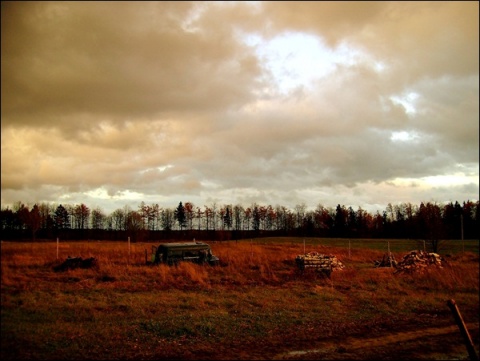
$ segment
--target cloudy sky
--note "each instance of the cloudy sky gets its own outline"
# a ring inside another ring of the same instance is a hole
[[[100,207],[107,213],[129,204],[134,210],[143,202],[172,208],[180,202],[191,202],[196,206],[233,204],[281,205],[291,209],[302,203],[312,210],[319,204],[329,208],[340,204],[373,212],[384,210],[387,204],[479,200],[479,6],[478,2],[144,2],[1,2],[1,207],[20,201],[24,203],[85,204],[91,208]]]

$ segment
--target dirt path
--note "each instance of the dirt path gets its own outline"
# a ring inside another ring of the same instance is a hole
[[[406,349],[418,347],[420,349],[415,350],[416,354],[409,354],[408,359],[439,360],[469,360],[466,347],[461,337],[458,326],[454,325],[448,327],[436,328],[432,328],[388,334],[380,338],[346,338],[338,341],[328,342],[321,342],[315,345],[315,348],[304,350],[295,350],[276,355],[273,360],[291,360],[326,359],[331,360],[351,359],[355,360],[378,359],[397,359]],[[478,336],[479,324],[471,323],[466,325],[468,330],[478,330],[474,333]],[[455,340],[451,342],[443,337],[450,335]],[[433,347],[426,346],[427,343],[431,343]],[[385,357],[385,354],[389,354],[393,357]]]

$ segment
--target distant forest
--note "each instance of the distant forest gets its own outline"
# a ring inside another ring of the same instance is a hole
[[[397,238],[420,239],[434,241],[453,239],[479,239],[479,201],[466,201],[461,204],[457,201],[443,204],[429,202],[416,205],[409,203],[394,205],[389,204],[382,213],[371,214],[360,207],[356,210],[339,204],[336,208],[326,207],[319,204],[314,211],[307,211],[307,207],[303,204],[290,209],[283,206],[259,205],[255,203],[248,207],[237,205],[225,205],[219,206],[215,203],[209,206],[197,207],[190,202],[180,203],[174,208],[163,208],[156,204],[147,205],[143,201],[136,210],[126,206],[106,215],[100,208],[91,209],[84,204],[69,205],[36,204],[30,207],[18,201],[12,208],[6,207],[1,209],[2,240],[45,241],[58,239],[67,240],[127,240],[128,236],[132,241],[181,240],[230,240],[254,237],[283,236],[353,238]]]

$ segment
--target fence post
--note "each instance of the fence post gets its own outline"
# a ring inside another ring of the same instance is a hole
[[[461,214],[461,232],[462,248],[462,253],[464,253],[465,252],[464,247],[464,237],[463,220],[463,214]]]
[[[392,267],[392,261],[391,257],[390,246],[389,241],[387,241],[388,243],[388,256],[390,268]]]
[[[59,239],[57,236],[56,240],[57,246],[56,258],[58,261],[59,253]]]
[[[474,361],[478,361],[479,359],[476,353],[472,340],[461,315],[455,300],[450,299],[447,303],[453,314],[455,320],[457,324],[464,339],[465,345],[466,345],[470,360]]]

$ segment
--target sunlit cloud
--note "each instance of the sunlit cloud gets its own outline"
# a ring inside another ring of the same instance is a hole
[[[399,96],[393,96],[389,98],[394,102],[394,103],[399,104],[404,107],[406,113],[410,115],[414,115],[417,111],[416,106],[416,101],[419,97],[419,94],[414,92],[408,92],[407,94],[403,94]]]
[[[7,2],[2,4],[2,92],[1,159],[2,207],[18,202],[91,202],[110,212],[124,204],[135,208],[142,201],[174,207],[180,201],[192,201],[199,207],[212,202],[235,204],[270,203],[292,208],[297,204],[334,206],[341,204],[381,210],[387,203],[478,199],[479,129],[479,64],[478,2],[124,2],[112,4],[107,2]]]
[[[416,132],[402,131],[395,131],[391,133],[390,139],[393,141],[399,141],[404,142],[413,141],[419,138],[419,136]]]
[[[462,185],[473,184],[478,183],[478,179],[473,176],[469,176],[463,173],[458,173],[454,174],[450,174],[431,176],[416,178],[396,178],[389,183],[398,187],[414,187],[431,188],[436,187],[457,186]]]

